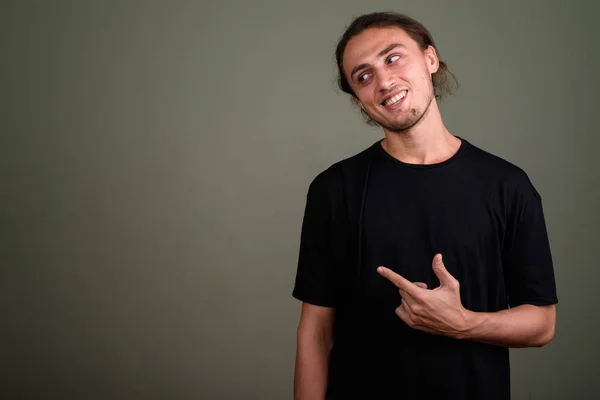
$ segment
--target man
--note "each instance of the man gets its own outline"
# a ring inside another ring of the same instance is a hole
[[[402,14],[376,13],[357,17],[344,34],[336,50],[340,87],[351,95],[369,121],[382,127],[386,137],[361,153],[337,163],[318,175],[309,187],[303,224],[297,274],[293,295],[303,302],[298,332],[295,380],[295,399],[510,399],[509,347],[541,347],[554,336],[556,292],[552,261],[540,197],[524,171],[450,133],[443,124],[436,100],[452,88],[448,67],[442,62],[429,32],[418,22]]]

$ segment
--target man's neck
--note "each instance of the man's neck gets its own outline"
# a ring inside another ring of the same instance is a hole
[[[443,124],[441,115],[434,99],[426,116],[419,124],[404,132],[396,133],[384,130],[385,138],[382,142],[382,146],[386,152],[395,158],[405,163],[412,164],[433,164],[442,162],[452,157],[458,150],[461,144],[461,140],[450,133]]]

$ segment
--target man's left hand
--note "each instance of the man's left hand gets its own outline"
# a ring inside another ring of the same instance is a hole
[[[432,290],[427,289],[426,284],[418,282],[413,283],[396,273],[385,267],[378,267],[378,272],[398,287],[402,298],[402,304],[396,309],[396,313],[408,326],[433,334],[439,334],[459,338],[468,328],[471,312],[463,307],[460,298],[460,286],[458,281],[448,272],[443,263],[441,254],[437,254],[433,260],[432,267],[440,282],[440,286]]]

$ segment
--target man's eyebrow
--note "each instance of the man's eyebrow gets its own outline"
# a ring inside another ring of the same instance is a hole
[[[392,50],[397,47],[405,47],[405,46],[399,43],[393,43],[395,44],[391,44],[381,51],[378,55],[380,57],[386,54]]]
[[[353,75],[360,70],[361,70],[369,66],[369,64],[363,63],[353,68],[353,69],[350,76],[352,78]]]
[[[400,47],[405,47],[405,46],[399,43],[393,43],[388,46],[384,49],[378,53],[378,57],[384,56],[385,55],[395,48]],[[365,68],[369,66],[369,64],[365,63],[363,63],[353,68],[351,72],[350,77],[352,78],[353,75],[360,70]]]

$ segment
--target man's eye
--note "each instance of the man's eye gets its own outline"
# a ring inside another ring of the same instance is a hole
[[[400,58],[400,56],[398,55],[393,55],[395,56],[391,56],[388,60],[389,63],[394,62]]]
[[[359,82],[364,82],[367,78],[368,80],[369,75],[370,74],[366,73],[359,76]]]

